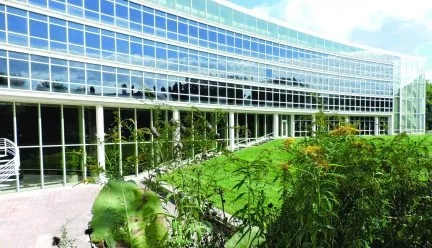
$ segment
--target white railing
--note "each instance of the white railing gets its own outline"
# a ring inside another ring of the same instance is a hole
[[[18,192],[19,190],[19,175],[20,159],[19,150],[16,144],[9,140],[4,138],[0,138],[0,184],[4,182],[14,181],[15,179]],[[15,178],[11,177],[15,176]]]
[[[274,138],[273,133],[269,133],[265,135],[260,137],[254,138],[243,139],[238,142],[235,147],[235,150],[261,144],[271,140]]]

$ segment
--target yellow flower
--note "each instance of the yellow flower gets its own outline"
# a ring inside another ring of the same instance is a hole
[[[355,135],[359,133],[359,131],[357,128],[347,125],[345,126],[340,126],[336,128],[329,132],[331,136],[342,136]]]
[[[308,146],[303,149],[303,153],[306,155],[308,155],[312,157],[316,157],[321,154],[322,150],[322,147],[314,145],[309,145],[311,146]]]
[[[284,145],[285,149],[288,150],[289,150],[291,146],[295,143],[295,139],[293,138],[287,138],[286,140],[285,138]]]

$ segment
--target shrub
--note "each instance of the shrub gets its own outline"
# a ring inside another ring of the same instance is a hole
[[[335,130],[312,137],[300,140],[289,151],[294,155],[288,163],[293,169],[282,167],[283,203],[279,218],[270,228],[270,246],[313,246],[332,247],[336,246],[359,247],[430,247],[432,238],[430,227],[432,223],[432,160],[423,142],[415,142],[404,133],[389,141],[381,138],[369,139],[352,135],[359,131],[351,126],[340,126]]]

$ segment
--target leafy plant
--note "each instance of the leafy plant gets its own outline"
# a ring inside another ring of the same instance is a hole
[[[129,182],[110,180],[101,191],[95,201],[92,209],[93,217],[90,225],[94,230],[91,236],[91,241],[96,244],[106,242],[109,247],[115,247],[119,244],[130,247],[159,247],[163,246],[168,235],[167,226],[167,222],[165,219],[165,214],[158,196],[155,193],[141,189],[133,182]]]

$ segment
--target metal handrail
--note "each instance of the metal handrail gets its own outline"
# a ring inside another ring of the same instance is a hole
[[[16,186],[19,192],[19,175],[20,159],[20,155],[18,146],[13,142],[8,139],[4,138],[0,138],[0,147],[3,147],[4,153],[1,157],[7,157],[0,162],[4,162],[0,166],[0,183],[7,181],[11,181],[16,180]],[[10,178],[15,175],[15,179]]]

